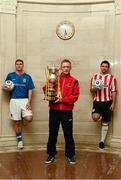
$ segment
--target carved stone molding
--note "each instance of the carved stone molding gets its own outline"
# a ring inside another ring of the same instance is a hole
[[[121,14],[121,0],[115,0],[115,10],[116,14]]]
[[[18,3],[31,3],[35,4],[33,3],[37,4],[41,3],[39,4],[69,4],[67,5],[72,4],[93,4],[97,3],[95,4],[100,3],[111,3],[115,1],[116,0],[18,0]]]
[[[16,14],[17,0],[0,0],[0,12],[5,13]]]

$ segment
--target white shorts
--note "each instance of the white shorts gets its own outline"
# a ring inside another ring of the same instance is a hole
[[[27,116],[32,116],[33,115],[31,110],[26,109],[26,105],[28,101],[27,97],[26,99],[11,99],[10,102],[10,118],[13,120],[23,120],[21,119]]]

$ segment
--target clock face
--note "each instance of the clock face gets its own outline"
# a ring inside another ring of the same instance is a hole
[[[73,24],[71,22],[67,21],[62,21],[64,22],[59,23],[57,27],[56,28],[56,33],[58,37],[64,40],[68,40],[68,39],[72,38],[75,32],[75,28]]]

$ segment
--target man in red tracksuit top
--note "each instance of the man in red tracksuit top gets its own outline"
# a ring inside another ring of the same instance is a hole
[[[73,111],[74,104],[77,100],[79,96],[79,84],[77,80],[73,77],[70,74],[71,67],[71,63],[69,60],[65,59],[61,62],[61,70],[62,72],[60,76],[60,82],[61,98],[56,97],[58,98],[54,101],[56,102],[49,102],[49,108],[50,106],[49,115],[49,136],[47,146],[47,152],[49,156],[45,162],[47,164],[52,163],[55,159],[56,152],[56,148],[57,138],[60,124],[61,122],[63,133],[64,133],[65,143],[65,156],[67,157],[67,161],[71,164],[76,164],[75,157],[74,159],[75,151],[75,145],[73,137],[73,114],[72,109]],[[45,88],[44,86],[43,90]]]

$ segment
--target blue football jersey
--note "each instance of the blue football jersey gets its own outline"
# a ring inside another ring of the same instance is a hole
[[[10,93],[10,98],[16,99],[21,98],[28,98],[28,90],[31,89],[31,90],[35,88],[34,84],[32,80],[31,76],[25,73],[21,75],[19,75],[15,72],[11,72],[13,73],[9,73],[6,78],[6,80],[11,80],[14,84],[14,88]]]

